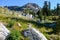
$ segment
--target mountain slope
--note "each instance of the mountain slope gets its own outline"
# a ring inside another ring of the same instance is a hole
[[[37,12],[40,8],[37,4],[33,3],[29,3],[25,4],[26,5],[19,7],[21,6],[4,6],[11,10],[19,11],[23,11],[25,8],[29,8],[31,10],[35,12]]]

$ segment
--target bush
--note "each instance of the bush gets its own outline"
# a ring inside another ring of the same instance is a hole
[[[9,21],[8,26],[9,27],[11,28],[14,24],[14,21]]]
[[[20,32],[17,30],[12,30],[12,32],[11,33],[7,39],[8,40],[20,40]]]

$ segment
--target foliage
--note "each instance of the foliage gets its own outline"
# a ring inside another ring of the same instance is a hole
[[[13,26],[14,22],[15,21],[9,21],[8,26],[9,27],[11,28]]]
[[[44,34],[48,40],[49,40],[50,36],[46,33],[44,33]]]
[[[29,7],[28,9],[27,7],[26,10],[25,8],[23,12],[25,13],[29,13],[30,11]]]
[[[38,18],[40,18],[41,21],[42,19],[42,14],[40,10],[37,12]]]
[[[57,10],[56,10],[58,15],[60,15],[60,5],[59,7],[60,4],[58,2],[57,6]]]
[[[51,15],[50,14],[50,2],[45,1],[44,4],[43,9],[42,7],[43,11],[43,14],[47,16]]]
[[[54,33],[55,33],[59,34],[60,32],[60,19],[58,20],[57,21],[57,25],[54,29]]]
[[[20,40],[20,32],[17,30],[12,30],[11,33],[7,39],[8,40]]]

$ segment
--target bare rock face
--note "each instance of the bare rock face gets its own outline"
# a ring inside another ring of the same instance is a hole
[[[40,32],[38,32],[40,31],[34,28],[30,26],[32,25],[27,24],[29,25],[29,28],[28,29],[24,31],[24,35],[25,37],[29,37],[30,39],[31,40],[47,40],[47,38]]]
[[[3,32],[0,32],[0,40],[5,40],[5,35],[4,37]]]
[[[0,40],[5,40],[5,38],[9,35],[10,31],[1,23],[0,24]]]

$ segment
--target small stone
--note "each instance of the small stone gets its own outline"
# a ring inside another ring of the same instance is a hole
[[[19,26],[21,27],[21,24],[19,22],[18,25]]]

